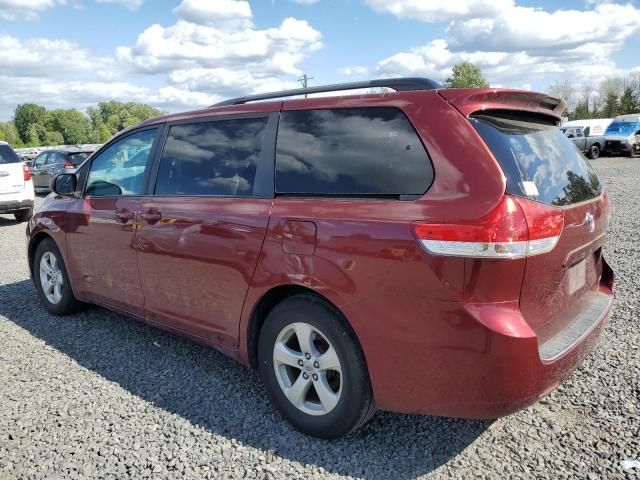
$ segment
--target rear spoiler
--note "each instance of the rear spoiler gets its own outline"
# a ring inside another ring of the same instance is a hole
[[[541,114],[553,117],[561,121],[561,115],[567,109],[567,104],[563,99],[546,94],[524,90],[473,88],[453,89],[439,89],[438,93],[466,117],[479,111],[488,110],[518,110]]]

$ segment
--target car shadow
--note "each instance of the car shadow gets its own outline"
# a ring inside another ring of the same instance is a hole
[[[17,224],[21,223],[16,221],[12,214],[1,214],[0,217],[0,227],[5,227],[19,225]]]
[[[369,424],[350,436],[335,441],[325,441],[306,436],[296,431],[282,419],[269,401],[256,372],[228,358],[212,349],[97,307],[72,316],[60,318],[49,315],[39,303],[35,289],[29,280],[0,285],[0,314],[90,370],[161,409],[178,415],[211,432],[287,459],[324,468],[327,472],[354,477],[408,479],[429,473],[457,455],[469,445],[489,426],[490,422],[385,413],[378,413]]]

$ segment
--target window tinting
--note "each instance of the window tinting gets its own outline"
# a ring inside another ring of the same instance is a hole
[[[9,145],[0,145],[0,164],[17,163],[21,162],[20,158],[13,150]]]
[[[143,131],[130,135],[111,145],[97,156],[91,163],[85,192],[87,195],[100,196],[140,195],[145,193],[144,175],[151,149],[157,133],[157,129]]]
[[[497,111],[478,114],[471,117],[471,121],[500,164],[507,179],[507,192],[557,206],[573,204],[592,199],[600,195],[602,188],[600,181],[591,166],[582,156],[571,141],[547,117],[518,113]],[[539,195],[531,196],[526,194],[523,182],[534,182]]]
[[[276,178],[276,192],[288,194],[375,196],[380,195],[419,195],[424,193],[430,185],[433,177],[432,166],[424,148],[414,129],[402,112],[394,108],[356,108],[352,109],[316,110],[283,112],[280,119],[277,143]]]
[[[268,121],[267,117],[255,119],[236,119],[171,126],[165,145],[160,163],[155,191],[155,195],[192,195],[249,196],[253,195],[255,176],[266,125]]]

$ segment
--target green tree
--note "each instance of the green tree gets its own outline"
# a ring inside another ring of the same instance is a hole
[[[11,121],[7,122],[0,122],[0,140],[5,141],[15,147],[21,146],[22,144],[17,128],[15,126],[14,122]]]
[[[157,117],[163,113],[159,110],[147,105],[130,102],[126,103],[115,101],[99,102],[97,109],[91,109],[88,113],[94,129],[100,129],[101,125],[106,125],[110,132],[110,136],[127,127],[133,125],[149,118]]]
[[[55,146],[62,145],[66,143],[64,140],[63,134],[58,131],[48,131],[46,135],[44,143],[48,146]]]
[[[14,119],[14,123],[18,131],[20,137],[23,143],[30,143],[35,142],[36,144],[43,139],[46,135],[47,110],[43,106],[29,103],[18,105],[15,110]]]
[[[613,91],[609,91],[604,99],[604,103],[601,111],[605,118],[613,118],[620,114],[620,105],[618,95]]]
[[[638,101],[639,99],[635,96],[631,86],[626,86],[624,91],[619,101],[619,114],[630,114],[635,113],[640,110],[640,106]]]
[[[445,83],[446,87],[455,88],[486,87],[490,85],[483,76],[480,68],[472,63],[466,62],[453,65],[452,72],[452,76],[446,79]]]
[[[84,114],[74,109],[56,109],[49,112],[47,125],[50,132],[52,131],[61,133],[65,144],[79,144],[87,142],[91,129],[91,122]]]

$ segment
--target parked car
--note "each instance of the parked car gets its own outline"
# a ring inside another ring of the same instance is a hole
[[[571,127],[562,126],[560,129],[572,142],[578,149],[580,151],[591,159],[597,159],[602,151],[602,147],[604,144],[604,136],[589,136],[588,131],[585,133],[590,127],[577,126]]]
[[[7,142],[0,141],[0,214],[13,214],[16,220],[20,222],[25,222],[31,217],[34,205],[34,194],[33,183],[29,169],[15,152]]]
[[[624,115],[617,116],[607,129],[605,133],[605,148],[608,153],[615,155],[621,155],[634,156],[635,132],[640,129],[640,113]]]
[[[295,90],[231,99],[211,108],[145,121],[115,136],[72,174],[61,174],[27,230],[29,267],[43,305],[54,315],[66,315],[92,302],[207,344],[259,370],[269,396],[285,418],[303,432],[328,439],[343,435],[366,423],[376,409],[456,417],[491,418],[512,413],[538,400],[565,380],[594,347],[612,308],[613,273],[602,256],[609,216],[608,198],[595,172],[557,127],[565,102],[546,94],[502,89],[443,89],[428,79],[391,79]],[[296,99],[295,95],[381,86],[396,93]]]
[[[587,119],[575,120],[569,121],[562,123],[561,128],[576,127],[578,126],[583,128],[583,133],[587,136],[593,136],[604,135],[606,130],[613,120],[614,119],[608,118],[603,118],[601,119]]]
[[[640,155],[640,130],[639,130],[635,132],[635,136],[634,153],[636,155]]]
[[[68,149],[52,149],[41,152],[32,162],[30,168],[33,178],[35,191],[39,193],[50,191],[50,184],[54,176],[68,169],[75,169],[94,152],[92,149],[83,149],[72,148]]]

